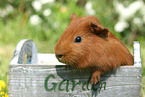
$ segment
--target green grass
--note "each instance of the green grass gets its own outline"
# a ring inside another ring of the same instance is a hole
[[[142,66],[142,91],[141,89],[142,93],[142,97],[145,97],[145,43],[141,43],[141,52]]]

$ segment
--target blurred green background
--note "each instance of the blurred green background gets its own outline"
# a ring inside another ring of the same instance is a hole
[[[39,53],[53,53],[54,51],[53,49],[58,39],[68,25],[70,21],[70,17],[72,13],[77,13],[80,17],[92,15],[97,16],[103,26],[109,28],[112,33],[116,36],[127,46],[129,50],[133,53],[133,41],[139,41],[141,45],[142,65],[142,70],[143,68],[142,75],[142,97],[145,97],[145,41],[145,1],[141,0],[0,0],[0,80],[6,81],[5,82],[8,90],[8,75],[9,65],[16,46],[19,41],[23,39],[30,39],[34,41],[37,47]]]

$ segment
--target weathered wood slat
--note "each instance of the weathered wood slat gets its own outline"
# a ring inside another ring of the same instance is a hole
[[[89,79],[91,75],[91,71],[79,71],[75,69],[73,70],[65,68],[65,66],[59,66],[57,67],[53,65],[52,66],[46,65],[34,65],[36,64],[30,65],[25,64],[23,65],[10,65],[10,81],[9,88],[10,96],[13,97],[17,97],[17,92],[21,92],[21,95],[26,96],[25,92],[30,95],[39,95],[39,93],[45,93],[40,95],[44,95],[45,94],[50,95],[51,93],[51,96],[47,96],[45,97],[50,97],[54,96],[56,97],[62,97],[58,95],[58,94],[65,95],[67,96],[65,97],[69,97],[68,94],[74,95],[76,94],[76,90],[81,92],[77,95],[81,97],[85,97],[86,94],[87,95],[92,95],[92,93],[96,93],[96,91],[91,91],[92,86],[90,84]],[[104,95],[108,95],[105,93],[113,93],[116,95],[118,93],[130,95],[136,95],[130,97],[137,97],[135,96],[140,94],[139,93],[141,85],[141,68],[136,67],[138,68],[132,67],[131,66],[127,68],[122,67],[115,70],[105,75],[102,75],[101,80],[101,82],[95,86],[93,87],[99,91],[102,83],[103,85],[101,91],[95,95],[100,95],[100,97],[104,97]],[[41,90],[35,94],[31,94],[32,90],[35,91]],[[51,88],[55,86],[52,84],[57,84],[55,88],[51,90]],[[68,84],[68,93],[66,87]],[[75,86],[76,83],[80,83],[79,84]],[[71,89],[73,85],[74,89]],[[87,83],[88,85],[88,90],[87,87]],[[122,97],[120,96],[115,96],[118,97]],[[59,85],[60,87],[61,89],[59,89]],[[25,91],[24,93],[21,91]],[[62,82],[61,87],[60,85]],[[83,94],[81,94],[80,93],[82,93],[83,91]],[[81,96],[82,95],[84,95],[85,96]],[[84,89],[81,88],[83,87]],[[112,92],[115,91],[117,92]],[[131,93],[134,92],[133,94]],[[56,95],[58,92],[57,96]],[[110,97],[112,96],[107,96]]]
[[[140,53],[138,42],[135,42],[134,49],[135,47],[134,54],[138,55],[136,56],[134,55],[135,61],[135,65],[133,66],[122,66],[103,75],[101,75],[101,81],[99,82],[95,85],[91,86],[90,82],[90,78],[92,73],[91,71],[85,71],[66,67],[66,65],[58,62],[54,54],[37,54],[37,48],[36,50],[35,45],[32,41],[26,40],[25,40],[20,42],[23,44],[19,44],[16,50],[9,67],[9,97],[63,97],[114,97],[112,96],[119,97],[141,97],[141,80],[142,74],[141,61],[139,51]],[[24,59],[25,55],[27,55],[26,59]],[[25,60],[27,64],[23,64]]]
[[[82,92],[76,89],[75,91],[71,92],[63,92],[63,91],[61,92],[57,91],[49,93],[43,90],[42,91],[39,87],[37,90],[33,89],[32,89],[30,93],[29,90],[25,90],[21,92],[17,91],[15,95],[9,95],[12,97],[33,97],[35,94],[35,97],[97,97],[95,96],[100,97],[111,97],[115,96],[116,97],[142,97],[138,95],[141,95],[138,92],[138,90],[141,88],[138,86],[123,86],[121,87],[111,87],[105,90],[102,90],[99,94],[98,92],[100,91],[90,92],[86,91]],[[127,92],[124,92],[125,91]]]

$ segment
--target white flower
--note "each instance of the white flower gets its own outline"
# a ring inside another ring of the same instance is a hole
[[[145,15],[145,3],[144,6],[141,7],[140,12],[141,15]]]
[[[92,5],[92,3],[91,2],[87,2],[85,6],[85,7],[87,14],[92,15],[96,14],[95,13],[95,10],[93,10]]]
[[[130,18],[130,10],[124,7],[124,5],[120,3],[116,0],[114,0],[114,4],[116,12],[119,14],[119,19],[122,21],[127,20],[125,19]]]
[[[130,16],[132,16],[139,10],[144,6],[144,2],[140,0],[136,1],[132,3],[128,6],[128,8],[130,12]]]
[[[143,22],[141,18],[136,17],[133,19],[133,23],[137,25],[138,26],[142,26],[143,24]]]
[[[87,2],[85,6],[85,7],[87,10],[92,9],[92,3],[91,2]]]
[[[125,8],[123,4],[119,3],[118,0],[114,0],[114,4],[116,11],[119,15],[119,20],[124,21],[128,20],[131,16],[132,18],[134,14],[144,6],[144,5],[143,1],[140,0],[139,2],[139,0],[132,3],[127,7]]]
[[[49,16],[51,13],[52,12],[51,9],[47,9],[43,11],[43,15],[45,16]]]
[[[9,4],[6,6],[6,10],[8,13],[12,13],[14,10],[14,8],[10,5]]]
[[[0,9],[0,17],[5,17],[7,14],[8,13],[4,10]]]
[[[123,21],[119,21],[115,26],[114,28],[116,30],[114,31],[121,32],[126,28],[130,26],[129,25],[127,22]]]
[[[4,17],[13,12],[14,10],[14,8],[10,5],[8,4],[5,9],[0,9],[0,17]]]
[[[51,3],[55,2],[55,0],[40,0],[41,4]]]
[[[30,22],[32,25],[36,25],[40,24],[42,20],[41,19],[38,15],[32,15],[30,18]]]
[[[144,2],[140,0],[136,1],[132,3],[128,6],[128,8],[131,12],[132,14],[136,13],[136,10],[137,12],[140,8],[141,10],[141,8],[144,4]]]
[[[33,1],[32,4],[33,8],[37,11],[40,11],[42,7],[42,5],[40,1]]]

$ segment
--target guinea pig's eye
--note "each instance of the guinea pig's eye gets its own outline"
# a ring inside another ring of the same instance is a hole
[[[75,39],[75,43],[80,43],[82,40],[83,39],[79,36],[78,35]]]

